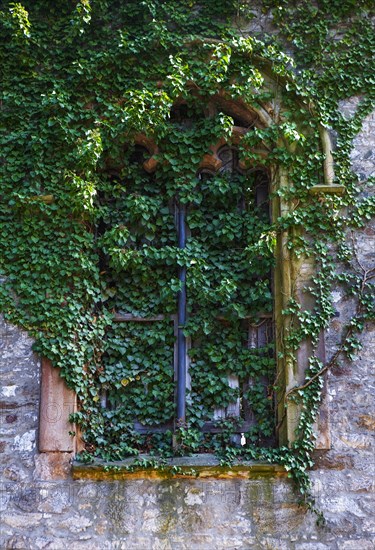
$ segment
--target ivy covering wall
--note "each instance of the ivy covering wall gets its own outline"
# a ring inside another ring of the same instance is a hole
[[[51,360],[78,395],[81,409],[74,419],[85,430],[88,454],[118,459],[141,450],[164,454],[173,453],[170,435],[140,436],[130,428],[129,407],[144,421],[157,418],[166,421],[173,416],[171,356],[174,335],[168,320],[149,325],[115,324],[114,309],[145,315],[175,312],[176,264],[187,265],[197,301],[189,332],[206,334],[205,346],[193,348],[192,424],[180,428],[179,450],[213,449],[227,460],[236,456],[282,462],[290,470],[304,492],[308,487],[307,471],[314,445],[311,427],[318,409],[323,375],[345,352],[350,358],[361,345],[357,334],[373,316],[372,271],[358,266],[349,231],[363,226],[375,211],[372,194],[359,195],[357,176],[350,171],[350,144],[373,105],[373,36],[369,1],[266,2],[256,7],[273,17],[274,35],[251,37],[238,30],[259,13],[250,3],[225,0],[183,3],[175,1],[116,2],[112,1],[39,1],[3,4],[0,11],[2,82],[1,102],[0,275],[0,308],[8,320],[27,329],[35,339],[35,351]],[[221,375],[208,377],[215,362],[227,373],[223,356],[240,346],[237,356],[246,377],[271,376],[269,356],[257,362],[243,343],[241,319],[271,308],[268,279],[275,243],[281,234],[288,234],[288,247],[295,258],[312,257],[317,271],[309,291],[315,299],[312,310],[304,312],[294,299],[283,313],[291,321],[284,337],[284,353],[292,358],[306,337],[315,344],[335,313],[330,300],[330,289],[342,284],[357,300],[357,310],[336,353],[323,365],[313,353],[304,383],[287,397],[301,401],[302,413],[296,441],[288,448],[263,448],[260,431],[269,436],[269,395],[277,389],[277,378],[269,382],[270,393],[259,394],[255,409],[259,415],[258,432],[248,434],[248,444],[242,448],[232,442],[230,424],[222,434],[203,442],[197,400],[213,384],[210,407],[226,405],[235,397]],[[271,221],[257,211],[248,179],[215,174],[208,181],[198,177],[202,156],[222,138],[231,147],[234,115],[217,107],[213,117],[200,116],[208,104],[224,93],[226,98],[258,108],[282,93],[283,114],[271,113],[269,126],[254,125],[236,148],[249,164],[274,174],[281,168],[288,171],[289,187],[275,186],[270,197],[289,206]],[[322,182],[323,154],[319,148],[321,124],[336,131],[335,167],[336,181],[347,189],[342,196],[309,194],[309,189]],[[189,206],[192,241],[183,255],[176,249],[174,221],[170,203],[177,196]],[[159,145],[158,168],[151,177],[137,161],[136,136],[142,133]],[[354,118],[349,121],[338,112],[338,101],[354,95],[362,97]],[[186,104],[194,125],[184,128],[170,116],[174,105]],[[219,309],[238,328],[233,342],[217,319]],[[247,192],[249,209],[228,214],[228,204]],[[129,369],[123,342],[138,341],[139,353]],[[226,266],[222,251],[238,247],[242,252]],[[112,395],[112,407],[103,410],[101,400],[103,389]],[[210,231],[218,242],[208,246],[205,239]],[[259,282],[249,287],[244,280],[257,275]]]

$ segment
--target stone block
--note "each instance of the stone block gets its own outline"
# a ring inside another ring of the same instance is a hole
[[[339,550],[374,550],[375,546],[375,542],[368,539],[353,539],[355,540],[339,541],[337,542],[337,546]]]
[[[290,550],[290,546],[289,542],[285,541],[281,541],[281,540],[277,538],[268,537],[264,537],[259,539],[260,545],[258,545],[254,546],[254,549],[259,549],[276,550]]]
[[[334,513],[338,515],[342,514],[350,516],[355,516],[359,518],[365,517],[366,515],[353,498],[343,494],[339,496],[324,498],[324,503],[326,508],[330,513]]]
[[[25,484],[18,487],[16,493],[12,497],[12,502],[14,503],[14,507],[18,510],[21,510],[22,512],[33,513],[38,511],[38,505],[41,497],[39,489],[35,485],[29,484]]]
[[[12,513],[12,514],[7,513],[2,515],[2,521],[7,525],[13,528],[18,528],[27,529],[35,527],[39,525],[43,517],[42,513],[32,513],[16,514]]]
[[[375,431],[375,416],[367,414],[365,415],[360,415],[358,420],[358,424],[359,426],[372,431]]]
[[[34,429],[25,432],[21,434],[16,435],[14,439],[13,448],[14,451],[25,452],[25,453],[33,451],[35,449],[36,439],[36,430]]]
[[[357,450],[363,450],[371,448],[374,444],[373,438],[369,435],[361,434],[349,433],[345,433],[347,434],[342,434],[337,438],[336,443],[336,448],[345,449],[347,450],[349,448]]]
[[[33,476],[35,480],[58,480],[70,478],[72,453],[68,452],[50,452],[48,453],[41,453],[35,456],[35,468]]]
[[[368,518],[363,521],[362,526],[362,534],[365,535],[367,534],[371,536],[375,542],[375,520],[372,518]]]
[[[325,544],[314,541],[315,542],[297,543],[295,546],[295,550],[331,550],[332,546],[328,546]]]
[[[68,421],[69,414],[75,412],[76,408],[76,396],[74,392],[67,387],[65,382],[60,375],[59,369],[53,367],[50,361],[42,359],[42,373],[39,432],[39,452],[51,452],[55,451],[70,452],[74,450],[74,438],[68,433],[74,429]]]
[[[317,451],[314,455],[314,461],[315,463],[314,470],[318,469],[331,470],[341,470],[353,468],[354,464],[353,457],[349,454],[344,454],[333,452],[325,453],[327,452],[319,452]]]
[[[81,516],[72,516],[68,518],[61,521],[55,523],[62,529],[66,529],[75,534],[80,533],[86,530],[93,525],[93,521],[89,518],[85,516],[79,515]],[[53,520],[54,525],[56,520]]]
[[[4,548],[6,550],[16,549],[21,550],[27,550],[32,548],[31,542],[30,538],[29,538],[25,536],[12,536],[12,537],[6,540]]]
[[[3,477],[8,480],[15,482],[22,482],[26,480],[29,476],[29,472],[25,471],[21,466],[20,464],[16,464],[11,462],[8,466],[4,468],[3,472]]]

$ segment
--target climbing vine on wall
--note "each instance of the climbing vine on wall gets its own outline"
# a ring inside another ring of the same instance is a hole
[[[104,0],[72,2],[2,2],[0,12],[3,83],[1,98],[0,276],[0,307],[8,320],[26,328],[35,339],[35,350],[59,367],[68,384],[77,392],[81,407],[74,420],[84,428],[88,453],[110,459],[136,454],[140,451],[172,453],[171,434],[141,435],[132,429],[131,412],[144,423],[167,422],[173,415],[173,328],[166,316],[174,314],[177,290],[176,264],[189,266],[191,291],[197,296],[188,332],[198,343],[192,350],[191,425],[180,427],[180,451],[215,449],[224,458],[242,457],[281,461],[290,471],[304,494],[308,489],[307,470],[314,445],[312,425],[318,411],[323,375],[343,353],[350,358],[361,345],[357,335],[374,313],[371,298],[373,270],[360,267],[347,232],[364,225],[374,212],[373,196],[359,194],[357,177],[350,171],[350,144],[372,106],[373,74],[371,63],[373,40],[369,2],[295,2],[264,1],[257,11],[246,2],[223,0],[183,3],[175,1],[116,2]],[[289,448],[262,447],[262,439],[272,433],[269,396],[280,390],[277,379],[271,381],[273,369],[272,352],[245,349],[242,319],[250,316],[255,323],[260,311],[270,311],[269,277],[276,237],[286,231],[293,256],[314,258],[316,274],[309,290],[315,301],[312,311],[303,311],[294,299],[283,312],[291,321],[284,339],[284,353],[292,358],[303,340],[310,339],[314,345],[334,314],[329,291],[340,283],[356,297],[358,305],[338,351],[324,366],[313,353],[304,385],[289,392],[288,399],[299,400],[303,409],[296,439]],[[212,386],[210,407],[227,405],[239,394],[225,383],[227,368],[223,358],[234,351],[244,377],[268,377],[269,391],[248,396],[258,414],[258,428],[247,434],[249,443],[242,448],[234,443],[230,421],[221,434],[202,439],[199,429],[206,406],[198,400]],[[215,115],[205,116],[206,107],[225,91],[226,97],[254,107],[272,102],[282,89],[283,116],[270,112],[271,123],[266,127],[252,125],[240,143],[233,143],[232,126],[237,124],[234,114],[216,106]],[[273,190],[290,207],[271,221],[258,212],[247,171],[252,165],[268,172],[287,167],[290,186]],[[335,173],[337,182],[346,187],[345,195],[310,195],[309,188],[321,182],[323,155],[318,149],[320,123],[336,131]],[[234,147],[245,165],[235,178],[217,173],[198,178],[202,156],[212,154],[210,147],[221,140]],[[188,206],[192,241],[183,253],[176,248],[173,201],[177,197]],[[274,35],[254,37],[235,29],[262,11],[273,17]],[[142,168],[136,142],[140,133],[158,144],[158,169],[151,174]],[[165,315],[154,324],[116,323],[114,312],[120,310],[142,316]],[[354,95],[363,98],[351,121],[337,111],[338,101]],[[184,126],[171,116],[176,105],[185,104],[192,123]],[[250,290],[243,279],[255,277],[254,262],[258,281]],[[248,193],[246,211],[237,208],[241,196]],[[233,256],[228,270],[223,252],[230,248]],[[128,342],[132,342],[133,366],[128,368]],[[206,244],[207,231],[215,235],[216,243]],[[281,87],[267,86],[267,75]],[[225,207],[232,201],[236,206],[230,215]],[[103,391],[110,406],[102,408]],[[234,329],[228,334],[229,319]],[[203,346],[200,333],[207,335]]]

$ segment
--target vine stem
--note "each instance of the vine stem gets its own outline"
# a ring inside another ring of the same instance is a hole
[[[286,393],[285,398],[287,401],[290,395],[303,390],[310,386],[315,380],[335,365],[339,357],[345,351],[345,344],[349,338],[353,335],[354,330],[354,326],[350,325],[348,328],[340,346],[336,351],[328,362],[316,373],[302,385],[293,388]],[[358,318],[362,313],[362,309],[361,298],[363,295],[367,284],[371,279],[375,278],[375,267],[368,269],[364,268],[359,260],[357,252],[355,248],[355,243],[353,233],[351,237],[353,245],[355,258],[362,272],[362,276],[360,289],[356,311],[355,318]]]

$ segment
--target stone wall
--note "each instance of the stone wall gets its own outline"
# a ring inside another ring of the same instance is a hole
[[[317,452],[315,466],[311,474],[317,505],[324,513],[327,523],[325,527],[318,527],[314,516],[298,506],[298,500],[288,479],[276,477],[259,477],[255,479],[130,479],[126,481],[76,481],[72,479],[69,462],[71,453],[38,453],[37,440],[40,392],[40,362],[31,349],[32,343],[26,334],[0,320],[0,359],[1,381],[0,406],[0,456],[1,460],[0,503],[1,518],[0,549],[43,549],[174,550],[184,549],[209,550],[218,549],[369,550],[374,548],[375,523],[373,519],[375,458],[374,447],[375,413],[373,400],[375,335],[374,326],[367,326],[363,338],[363,349],[353,363],[342,363],[328,375],[328,404],[330,412],[331,450]],[[353,167],[363,181],[372,173],[374,154],[369,141],[375,132],[374,114],[366,119],[362,131],[353,144]],[[354,305],[337,291],[333,294],[337,315],[327,336],[327,351],[328,357],[339,340],[344,324]],[[361,264],[366,265],[373,259],[375,247],[375,227],[370,225],[356,236]],[[354,98],[340,105],[347,117],[352,116],[358,101]]]

